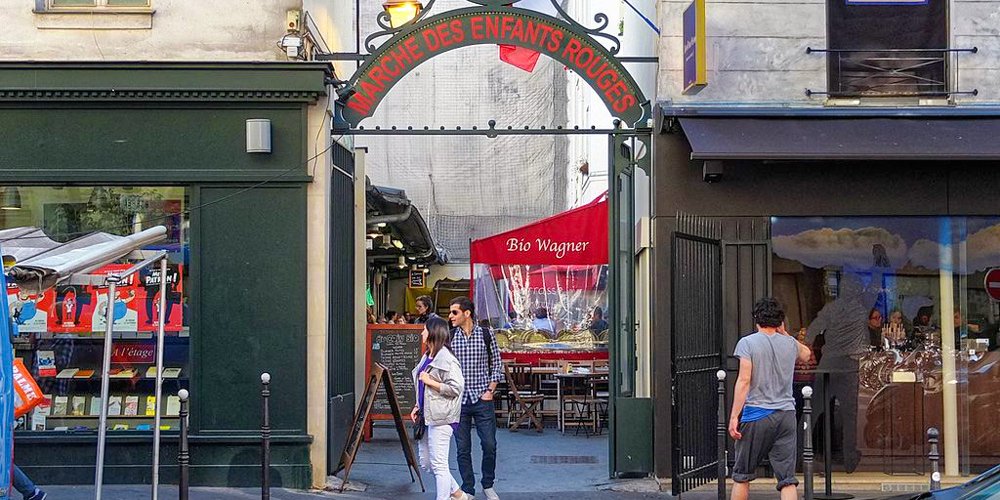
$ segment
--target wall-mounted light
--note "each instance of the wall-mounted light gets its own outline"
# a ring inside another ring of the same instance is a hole
[[[0,198],[0,209],[5,210],[20,210],[22,207],[20,194],[18,188],[13,186],[9,186],[4,189]]]
[[[247,136],[246,149],[246,153],[271,153],[272,149],[271,132],[271,123],[269,119],[246,119],[246,132]]]
[[[423,3],[413,0],[387,0],[383,5],[383,9],[390,15],[390,27],[397,28],[403,26],[411,21],[419,15],[423,8]]]

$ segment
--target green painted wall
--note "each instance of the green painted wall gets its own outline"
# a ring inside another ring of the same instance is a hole
[[[306,147],[317,131],[306,131],[306,112],[325,94],[325,79],[331,75],[329,65],[310,63],[0,63],[0,184],[113,184],[182,185],[191,187],[191,270],[188,284],[192,355],[191,408],[192,485],[252,486],[259,485],[260,372],[271,372],[272,480],[275,486],[303,488],[310,486],[309,437],[306,433],[306,190],[310,177],[306,165]],[[28,434],[16,437],[19,462],[41,484],[92,483],[97,440],[94,433]],[[110,433],[105,474],[107,483],[149,483],[152,433]],[[272,154],[245,153],[245,119],[266,117],[272,121]],[[173,482],[176,472],[176,433],[165,433],[162,457],[164,482]]]
[[[276,433],[303,433],[306,426],[306,191],[304,187],[260,187],[247,191],[237,187],[202,187],[197,189],[193,206],[212,204],[192,213],[192,262],[196,267],[192,269],[195,290],[192,331],[193,366],[192,397],[196,397],[192,411],[194,432],[205,433],[248,431],[258,433],[260,426],[260,374],[265,371],[271,374],[272,431]]]

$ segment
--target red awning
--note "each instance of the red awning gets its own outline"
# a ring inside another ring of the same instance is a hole
[[[516,229],[471,242],[471,264],[560,265],[608,265],[608,234],[609,226],[607,197],[603,194],[591,203],[553,216]]]

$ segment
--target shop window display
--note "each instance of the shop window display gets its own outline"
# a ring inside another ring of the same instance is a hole
[[[96,232],[125,236],[159,225],[167,227],[167,239],[145,249],[168,251],[168,274],[162,277],[158,264],[129,276],[118,285],[115,297],[110,297],[104,284],[59,284],[38,294],[22,290],[12,283],[8,287],[8,302],[17,330],[14,340],[15,356],[23,360],[46,397],[46,401],[16,422],[20,432],[96,431],[99,421],[101,376],[107,307],[112,307],[114,341],[109,376],[108,430],[127,431],[151,431],[156,411],[160,411],[162,428],[178,429],[179,389],[188,388],[189,366],[189,334],[186,293],[188,266],[187,190],[182,187],[17,187],[20,207],[6,207],[0,213],[0,229],[35,227],[41,229],[45,237],[64,244]],[[165,336],[162,402],[155,401],[155,337],[158,326],[160,282],[164,278],[167,284],[164,312]],[[138,261],[125,259],[88,272],[97,275],[121,272]],[[26,244],[22,241],[0,241],[0,247]]]
[[[965,474],[996,463],[1000,455],[1000,439],[991,426],[1000,408],[1000,353],[998,346],[999,303],[990,299],[984,279],[988,270],[1000,266],[1000,217],[774,218],[772,228],[774,294],[787,306],[789,327],[814,348],[815,358],[808,366],[802,366],[796,381],[816,387],[817,408],[823,400],[819,373],[830,371],[829,398],[833,398],[833,461],[848,471],[877,470],[892,473],[918,473],[924,469],[926,428],[941,428],[943,451],[952,438],[951,458]]]

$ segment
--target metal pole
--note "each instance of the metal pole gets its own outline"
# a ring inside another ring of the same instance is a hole
[[[932,427],[927,430],[929,446],[930,446],[929,457],[931,465],[930,491],[935,491],[941,489],[941,476],[939,466],[940,457],[939,452],[938,445],[940,434],[937,428]]]
[[[718,500],[725,500],[726,496],[727,456],[727,442],[726,435],[727,431],[726,408],[726,372],[722,370],[717,371],[718,386],[717,391],[718,395],[717,442],[717,457],[718,463],[717,467],[718,483]]]
[[[152,482],[152,500],[158,500],[159,469],[161,430],[160,432],[162,401],[163,366],[165,335],[165,314],[167,285],[167,260],[165,256],[160,261],[160,293],[159,302],[156,368],[155,390],[154,433]]]
[[[188,445],[188,406],[189,392],[182,388],[178,393],[180,404],[179,416],[180,422],[179,453],[178,457],[179,473],[179,500],[188,500],[189,474],[189,465],[190,457]]]
[[[268,403],[270,394],[269,388],[270,376],[267,372],[261,374],[261,381],[263,386],[261,394],[262,398],[263,421],[261,429],[262,445],[261,451],[262,471],[262,500],[270,500],[269,492],[270,488],[269,474],[270,462],[270,436],[269,413],[269,407]]]
[[[104,344],[104,352],[101,375],[101,410],[99,423],[95,477],[95,500],[101,500],[102,496],[103,476],[103,470],[107,429],[107,413],[110,381],[109,376],[112,348],[112,337],[114,317],[114,302],[116,294],[116,290],[120,277],[111,275],[106,278],[108,285],[108,295],[105,303],[106,313],[106,324]]]
[[[813,441],[811,424],[812,412],[812,405],[811,401],[813,390],[809,385],[802,388],[802,394],[804,399],[803,412],[803,462],[804,490],[805,500],[813,500],[814,494],[814,464]]]

